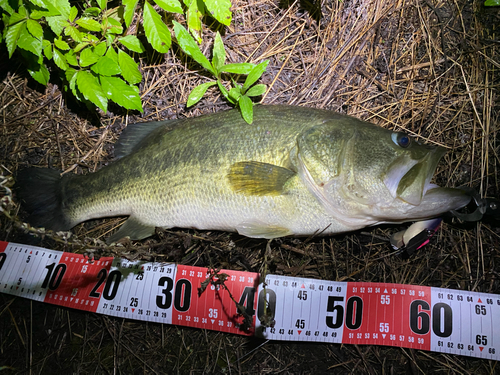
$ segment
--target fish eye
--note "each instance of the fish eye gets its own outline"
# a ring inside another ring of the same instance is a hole
[[[411,138],[407,135],[404,133],[399,132],[395,133],[392,133],[391,137],[394,143],[399,146],[403,148],[406,148],[410,146],[411,142]]]

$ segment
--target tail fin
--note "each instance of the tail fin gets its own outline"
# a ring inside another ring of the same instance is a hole
[[[60,176],[60,172],[56,170],[36,168],[29,168],[17,172],[15,190],[17,196],[25,210],[29,213],[28,221],[31,225],[53,230],[68,230],[73,226],[70,220],[64,212],[62,188],[62,184],[63,180]]]

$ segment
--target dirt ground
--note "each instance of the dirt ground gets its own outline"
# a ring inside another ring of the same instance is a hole
[[[444,146],[449,150],[438,167],[435,182],[442,186],[471,186],[485,196],[500,198],[499,160],[500,12],[498,8],[485,9],[479,0],[399,0],[287,1],[253,0],[233,2],[233,22],[223,35],[230,62],[271,60],[261,81],[270,88],[261,101],[265,104],[288,104],[329,109],[361,118],[391,129],[403,130],[427,142]],[[15,198],[7,195],[16,171],[29,166],[49,166],[71,173],[93,173],[113,159],[113,145],[127,123],[195,116],[230,108],[215,89],[195,107],[187,109],[185,104],[191,88],[208,80],[201,68],[174,49],[164,55],[151,53],[140,62],[144,79],[140,87],[145,110],[143,115],[112,107],[108,114],[88,110],[60,91],[56,81],[44,89],[29,79],[16,59],[10,60],[2,49],[0,96],[0,193],[3,204],[0,214],[0,239],[79,253],[90,251],[106,255],[262,272],[267,240],[251,240],[235,234],[178,229],[158,232],[153,238],[109,248],[102,241],[123,219],[96,220],[76,226],[69,240],[52,233],[38,234],[22,225],[22,212]],[[5,373],[154,374],[400,374],[461,373],[496,374],[497,362],[466,357],[390,347],[260,341],[222,333],[120,319],[66,309],[0,294],[0,368]],[[500,261],[500,230],[498,221],[462,225],[448,219],[426,247],[406,258],[395,254],[387,239],[406,225],[371,228],[352,233],[323,238],[273,240],[267,264],[271,273],[328,280],[405,283],[500,294],[500,277],[497,266]],[[208,43],[201,47],[209,52],[214,31],[206,29]]]

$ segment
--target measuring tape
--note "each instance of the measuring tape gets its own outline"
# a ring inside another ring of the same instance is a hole
[[[0,292],[61,306],[124,318],[193,327],[243,335],[255,335],[266,339],[351,344],[385,345],[476,357],[496,360],[500,360],[500,295],[401,284],[354,282],[338,282],[274,275],[267,275],[265,282],[259,281],[259,273],[225,270],[215,273],[205,268],[155,262],[131,261],[121,258],[103,257],[98,260],[92,260],[83,255],[0,241]]]

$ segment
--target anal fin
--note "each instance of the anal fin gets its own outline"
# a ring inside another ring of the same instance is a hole
[[[255,195],[259,196],[270,195],[282,195],[286,182],[296,174],[289,169],[272,164],[254,161],[246,161],[244,162],[238,162],[232,165],[227,176],[230,184],[234,191],[249,195]]]
[[[110,244],[119,240],[125,237],[130,237],[131,240],[140,240],[147,237],[152,236],[155,232],[155,226],[152,226],[144,224],[137,219],[133,217],[129,217],[116,233],[115,233],[106,240],[106,244]]]
[[[287,236],[293,234],[288,228],[278,226],[274,225],[269,225],[257,220],[242,222],[235,227],[239,234],[249,237],[254,238],[264,238],[269,239]]]

